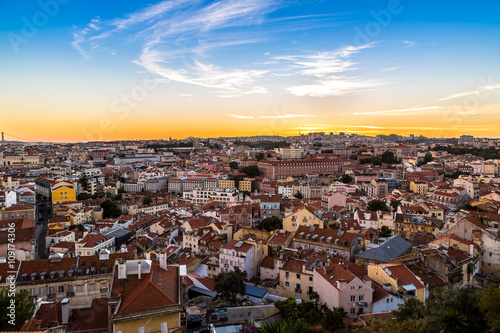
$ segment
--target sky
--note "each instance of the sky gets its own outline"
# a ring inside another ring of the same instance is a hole
[[[275,135],[289,136],[318,131],[356,133],[365,135],[392,134],[449,137],[467,134],[479,137],[500,137],[500,19],[500,2],[489,0],[479,2],[454,1],[268,0],[175,0],[157,1],[5,0],[0,3],[0,131],[6,132],[6,140],[20,139],[59,142],[234,136]]]

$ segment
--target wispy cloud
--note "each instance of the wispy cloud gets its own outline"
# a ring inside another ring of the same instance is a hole
[[[465,97],[472,95],[478,95],[486,93],[489,93],[500,92],[500,84],[495,84],[493,85],[485,85],[481,86],[475,90],[466,91],[458,93],[439,99],[439,101],[447,100],[456,98]]]
[[[93,20],[86,27],[75,33],[72,45],[86,60],[97,52],[108,50],[109,45],[121,44],[134,45],[139,53],[134,62],[151,72],[167,80],[219,89],[231,93],[228,95],[268,93],[264,87],[254,84],[256,79],[265,74],[268,70],[256,69],[224,68],[206,60],[202,60],[210,51],[264,41],[266,38],[254,38],[235,33],[233,27],[255,26],[261,24],[269,13],[278,8],[279,0],[256,0],[252,1],[236,0],[222,0],[209,3],[199,0],[167,0],[141,9],[122,18],[118,18],[107,21]]]
[[[400,66],[392,66],[394,67],[390,67],[382,69],[381,72],[384,72],[393,71],[397,70],[401,68]]]
[[[296,96],[309,96],[316,97],[335,96],[359,92],[368,88],[384,84],[382,81],[374,79],[364,79],[344,73],[354,70],[357,63],[350,58],[362,50],[374,47],[376,42],[358,46],[346,46],[336,50],[309,55],[290,55],[274,57],[275,60],[286,61],[291,63],[291,67],[295,70],[294,74],[306,77],[315,77],[312,83],[291,86],[287,88],[287,91]]]
[[[413,41],[407,40],[402,40],[404,41],[400,41],[405,44],[405,47],[412,47],[416,45],[417,43]]]
[[[378,111],[358,112],[352,114],[355,115],[362,115],[379,114],[396,113],[405,112],[409,112],[425,110],[430,110],[442,108],[439,106],[429,106],[431,107],[427,107],[411,108],[406,109],[388,110]]]

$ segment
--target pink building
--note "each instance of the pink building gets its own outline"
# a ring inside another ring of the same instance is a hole
[[[325,303],[330,308],[342,306],[350,316],[355,318],[360,314],[372,313],[373,297],[372,280],[367,277],[360,278],[337,264],[333,264],[329,266],[315,269],[313,275],[313,289],[319,294],[319,303]]]
[[[328,192],[322,196],[322,208],[324,209],[328,209],[328,210],[335,206],[337,206],[346,207],[347,195],[341,192]]]

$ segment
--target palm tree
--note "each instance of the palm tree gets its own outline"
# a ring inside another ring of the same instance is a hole
[[[459,311],[455,309],[446,309],[441,316],[441,320],[444,326],[444,332],[451,333],[460,333],[468,331],[468,324],[465,316]]]

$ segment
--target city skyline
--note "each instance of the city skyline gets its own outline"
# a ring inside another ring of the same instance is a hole
[[[129,1],[103,4],[95,1],[83,2],[53,1],[0,4],[0,52],[2,131],[38,141],[65,142],[124,139],[165,139],[169,138],[273,135],[288,136],[311,132],[342,132],[373,136],[379,134],[422,135],[430,137],[456,137],[466,134],[482,137],[497,137],[500,129],[500,68],[496,66],[500,45],[495,38],[500,31],[496,14],[500,5],[492,1],[479,5],[464,3],[435,4],[428,1],[339,2],[313,1],[156,1],[146,5]]]

